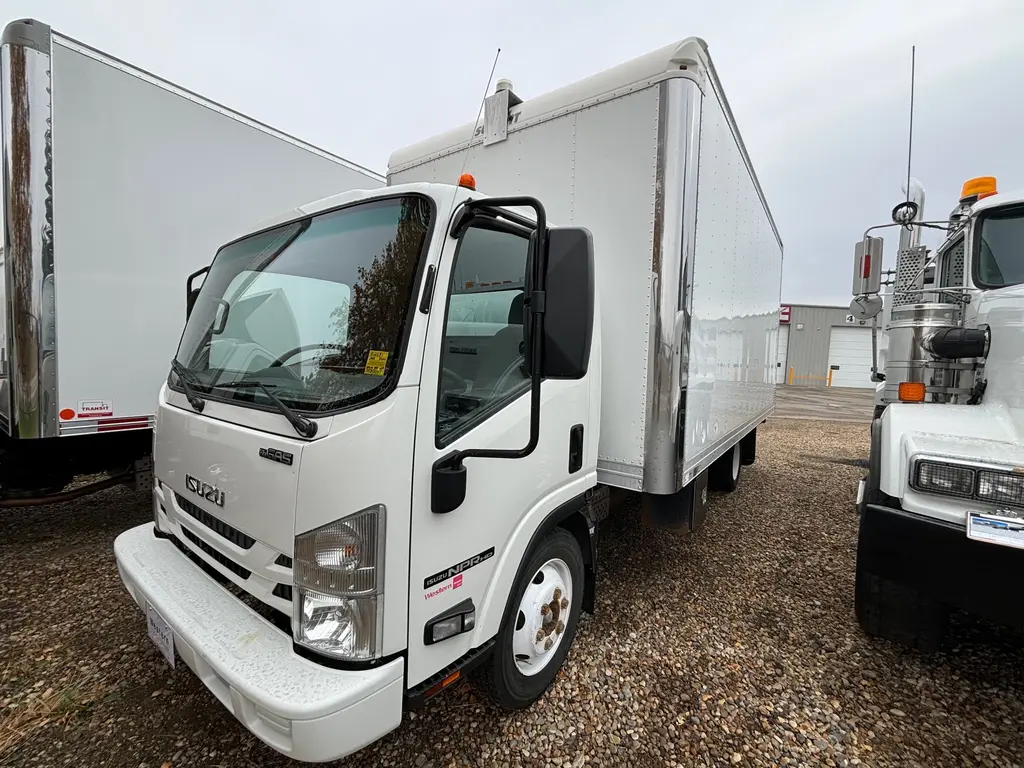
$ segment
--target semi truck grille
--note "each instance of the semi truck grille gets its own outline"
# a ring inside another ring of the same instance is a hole
[[[197,506],[176,492],[175,499],[180,508],[196,520],[228,541],[242,549],[249,550],[255,543],[255,539],[236,529]]]
[[[192,543],[220,565],[243,579],[247,579],[251,576],[251,571],[239,565],[209,545],[183,526],[180,529],[183,535]]]

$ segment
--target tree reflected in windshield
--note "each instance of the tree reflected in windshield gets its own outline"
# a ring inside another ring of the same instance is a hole
[[[217,386],[255,378],[271,384],[277,396],[295,410],[330,411],[370,399],[389,388],[396,375],[419,263],[430,223],[431,207],[426,198],[411,196],[376,200],[319,215],[241,240],[224,248],[214,262],[185,331],[177,359],[196,373],[198,384],[212,388],[212,396],[238,402],[266,404],[266,395],[256,388],[226,389]]]

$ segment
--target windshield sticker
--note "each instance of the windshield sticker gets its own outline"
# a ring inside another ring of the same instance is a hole
[[[386,364],[389,356],[388,351],[370,350],[367,359],[364,369],[364,375],[384,376]]]

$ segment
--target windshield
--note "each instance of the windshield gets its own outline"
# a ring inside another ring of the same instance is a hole
[[[190,384],[207,396],[269,406],[272,400],[257,387],[229,388],[232,382],[257,379],[269,385],[280,400],[295,410],[323,412],[350,406],[379,395],[394,381],[418,264],[430,224],[430,202],[423,197],[413,196],[377,200],[322,214],[245,238],[222,248],[214,260],[185,329],[176,359],[194,375]]]
[[[1024,283],[1024,206],[1015,206],[1002,209],[997,209],[982,215],[976,271],[976,282],[980,288],[996,288]]]

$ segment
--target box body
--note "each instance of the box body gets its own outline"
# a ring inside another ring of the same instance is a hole
[[[783,246],[702,40],[691,38],[554,92],[511,107],[504,132],[495,127],[492,113],[486,126],[469,124],[391,155],[388,184],[423,181],[455,183],[463,172],[474,175],[479,191],[491,195],[531,194],[542,201],[552,224],[585,226],[593,232],[601,313],[602,369],[599,480],[609,485],[659,494],[677,492],[771,413],[773,409]]]

